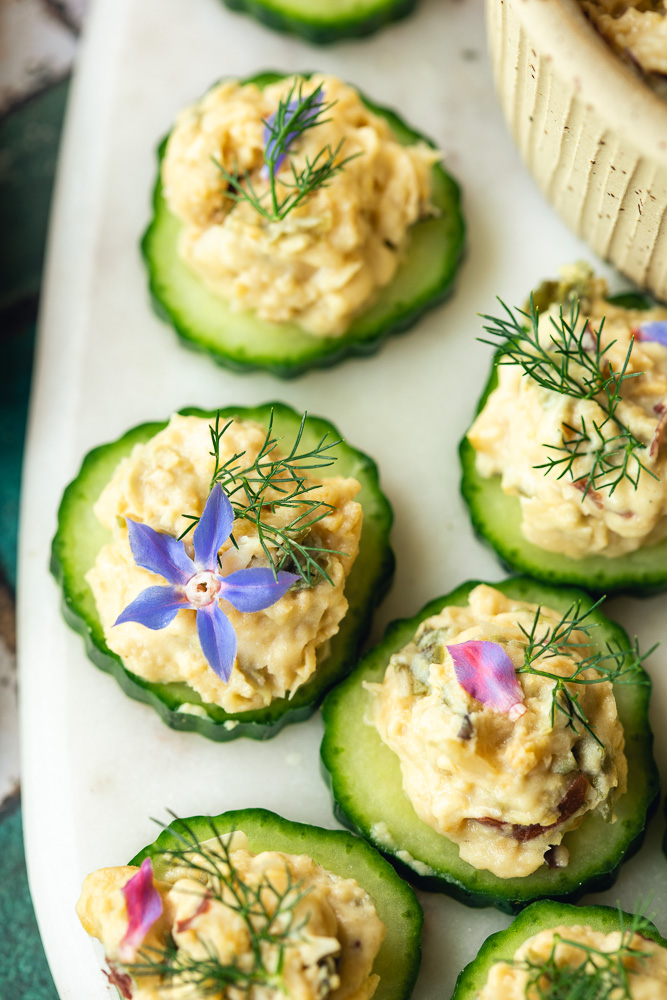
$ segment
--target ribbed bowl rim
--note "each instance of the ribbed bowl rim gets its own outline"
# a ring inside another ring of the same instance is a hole
[[[557,75],[573,80],[581,100],[593,107],[608,126],[634,145],[639,152],[667,166],[667,101],[658,96],[644,80],[620,59],[584,14],[578,0],[487,0],[489,6],[505,2],[512,7],[540,57],[552,61]]]

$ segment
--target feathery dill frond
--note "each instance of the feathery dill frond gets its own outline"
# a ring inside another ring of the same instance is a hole
[[[288,570],[299,575],[304,585],[312,586],[319,576],[332,584],[325,565],[327,555],[343,555],[314,541],[311,529],[334,509],[332,505],[309,495],[319,487],[308,485],[308,473],[313,470],[330,467],[337,459],[331,452],[341,441],[328,441],[325,434],[313,448],[300,448],[307,417],[304,413],[292,446],[284,457],[275,454],[279,440],[273,434],[273,410],[271,410],[266,436],[255,460],[249,464],[243,463],[245,452],[238,452],[223,462],[221,456],[221,440],[233,421],[228,421],[222,428],[219,411],[210,429],[213,455],[215,462],[210,488],[219,483],[230,500],[236,520],[244,520],[253,524],[263,551],[275,575],[281,570]],[[267,516],[282,510],[294,513],[282,527],[272,523]],[[184,538],[198,523],[198,516],[183,514],[191,522],[179,537]],[[232,544],[238,545],[232,533]]]
[[[643,662],[657,649],[657,644],[642,655],[636,636],[632,648],[624,648],[619,642],[607,642],[604,650],[599,650],[589,636],[597,624],[591,617],[605,598],[601,598],[587,610],[582,611],[580,602],[574,602],[554,625],[545,621],[538,606],[530,629],[519,626],[526,640],[523,665],[517,668],[517,674],[532,674],[553,681],[551,715],[552,726],[557,710],[567,718],[567,726],[576,731],[580,727],[586,730],[597,743],[601,744],[581,704],[578,691],[570,686],[586,686],[609,682],[613,684],[649,684],[643,669]],[[566,676],[548,669],[544,662],[550,658],[572,654],[572,672]],[[582,639],[574,634],[581,633]]]
[[[517,364],[535,382],[544,389],[578,400],[595,402],[601,411],[599,420],[587,424],[582,416],[580,427],[563,424],[560,445],[544,445],[555,454],[536,467],[546,473],[556,472],[559,479],[567,476],[582,485],[582,500],[592,491],[606,490],[610,497],[622,482],[627,481],[637,490],[641,473],[659,478],[641,459],[640,453],[646,446],[620,418],[618,412],[624,382],[644,373],[628,371],[633,344],[633,337],[619,369],[615,368],[607,355],[615,342],[602,346],[604,318],[597,329],[592,329],[589,323],[580,324],[580,300],[573,297],[567,314],[560,308],[558,317],[550,316],[549,344],[545,346],[540,338],[538,313],[531,294],[529,310],[512,309],[499,299],[506,315],[500,317],[482,316],[489,339],[479,338],[499,351],[498,365]],[[581,458],[587,459],[590,469],[582,476],[574,471]]]
[[[182,870],[182,875],[202,884],[201,900],[218,902],[239,916],[245,926],[249,942],[249,953],[241,962],[236,956],[229,962],[222,962],[211,942],[199,937],[198,942],[204,954],[201,958],[186,954],[170,938],[163,948],[145,946],[139,951],[136,961],[123,966],[135,980],[153,976],[161,977],[161,989],[192,987],[194,996],[216,995],[227,987],[233,987],[235,998],[249,997],[254,986],[285,992],[283,972],[285,949],[298,940],[307,918],[298,918],[296,908],[310,891],[295,879],[286,863],[284,887],[278,887],[266,875],[253,885],[243,881],[235,867],[230,847],[231,834],[221,835],[209,818],[211,838],[203,844],[185,820],[179,820],[179,829],[170,828],[170,832],[180,841],[181,846],[165,850],[162,854],[163,862]]]

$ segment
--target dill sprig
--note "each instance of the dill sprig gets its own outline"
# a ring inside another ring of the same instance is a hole
[[[285,865],[286,888],[278,888],[266,875],[253,886],[244,882],[234,865],[230,848],[231,835],[221,835],[209,817],[211,837],[203,844],[186,821],[179,820],[180,830],[170,829],[183,846],[161,852],[164,862],[184,869],[182,877],[190,877],[203,885],[202,899],[219,902],[242,919],[248,934],[250,954],[240,963],[236,957],[229,963],[222,962],[211,943],[202,938],[197,939],[207,957],[196,958],[182,953],[171,938],[164,947],[145,947],[139,951],[136,961],[123,966],[135,980],[151,976],[161,977],[162,989],[192,987],[194,996],[218,995],[227,987],[233,987],[235,998],[249,997],[254,986],[286,993],[283,972],[285,949],[299,940],[307,918],[297,919],[296,908],[310,890],[294,879],[288,865]]]
[[[582,416],[579,427],[563,424],[560,445],[544,445],[555,454],[536,467],[545,473],[556,472],[559,480],[567,475],[582,488],[582,502],[590,491],[607,490],[610,497],[624,480],[637,489],[642,471],[657,479],[638,454],[646,446],[618,416],[618,407],[622,399],[622,386],[628,380],[644,373],[628,371],[634,338],[632,338],[620,368],[615,369],[607,354],[615,342],[602,346],[603,319],[596,330],[587,322],[580,324],[580,299],[572,298],[568,317],[560,306],[558,318],[550,316],[549,344],[545,347],[540,340],[538,314],[531,294],[529,310],[513,310],[499,299],[507,317],[482,316],[490,325],[483,326],[491,339],[479,338],[500,351],[499,364],[518,364],[528,376],[545,389],[582,401],[593,400],[601,411],[600,420],[587,424]],[[575,473],[575,465],[581,457],[588,460],[590,467],[584,477]]]
[[[293,144],[308,131],[329,121],[325,116],[337,102],[325,102],[322,83],[309,93],[303,91],[304,81],[294,82],[286,96],[280,100],[276,112],[264,121],[268,139],[265,143],[263,175],[268,177],[269,190],[258,193],[247,170],[230,173],[218,160],[213,161],[229,186],[225,196],[236,202],[246,201],[269,222],[280,222],[315,191],[328,185],[333,177],[361,152],[339,159],[345,138],[334,148],[326,144],[313,159],[305,156],[305,166],[300,170],[290,158],[289,151]],[[291,177],[283,175],[278,182],[276,175],[285,159],[288,159]],[[280,195],[278,184],[285,193]]]
[[[640,653],[636,636],[632,648],[625,648],[617,641],[607,642],[603,651],[590,639],[590,633],[599,624],[590,618],[605,598],[601,599],[583,612],[580,601],[573,602],[557,622],[551,625],[542,618],[541,607],[537,608],[533,621],[529,629],[519,626],[526,640],[523,665],[517,668],[517,673],[532,674],[553,681],[551,712],[551,722],[553,727],[557,710],[567,718],[567,727],[575,731],[581,726],[602,747],[580,701],[579,692],[571,689],[570,685],[587,686],[608,682],[615,684],[649,684],[648,679],[643,670],[643,662],[657,649],[657,643],[644,654]],[[549,670],[544,661],[557,656],[577,654],[572,658],[573,670],[566,676]],[[596,671],[591,675],[586,674],[590,671]]]
[[[624,964],[628,959],[643,961],[650,953],[632,944],[633,936],[652,929],[650,921],[639,914],[633,914],[630,926],[626,926],[625,915],[619,908],[621,939],[619,946],[613,951],[607,952],[558,934],[554,935],[551,951],[545,963],[528,959],[518,962],[517,966],[527,972],[526,994],[538,1000],[632,1000],[629,971]],[[555,957],[559,943],[572,947],[582,952],[582,961],[576,966],[567,964],[559,965]]]
[[[256,457],[250,465],[243,462],[245,451],[237,452],[223,462],[221,456],[221,441],[233,419],[222,426],[219,410],[214,424],[209,425],[212,445],[211,455],[215,461],[210,490],[218,482],[230,500],[236,520],[245,520],[254,525],[261,547],[276,577],[279,570],[288,570],[299,575],[305,586],[312,586],[318,576],[333,584],[325,565],[326,556],[345,554],[325,547],[312,538],[312,528],[334,509],[332,505],[308,495],[319,487],[308,484],[307,473],[312,470],[329,467],[336,461],[336,456],[329,454],[341,441],[327,441],[326,433],[313,448],[300,450],[307,414],[303,414],[299,428],[289,453],[283,457],[275,454],[279,440],[273,434],[273,409],[271,409],[266,436]],[[293,511],[287,523],[281,526],[272,523],[267,517],[279,511]],[[183,514],[191,522],[179,537],[184,538],[195,526],[199,519],[196,515]],[[233,545],[239,547],[233,533],[230,537]]]

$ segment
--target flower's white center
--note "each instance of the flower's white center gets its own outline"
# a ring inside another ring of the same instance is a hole
[[[215,574],[210,571],[204,571],[193,576],[188,582],[185,588],[185,595],[189,603],[196,608],[202,608],[211,604],[216,599],[221,587],[221,583]]]

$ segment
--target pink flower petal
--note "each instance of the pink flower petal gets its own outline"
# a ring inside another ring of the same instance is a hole
[[[128,928],[119,948],[119,958],[124,962],[132,962],[136,956],[137,950],[143,942],[150,929],[163,912],[162,899],[153,884],[153,874],[151,858],[146,858],[137,873],[124,885],[122,890],[125,898],[128,916]]]
[[[463,643],[451,645],[446,647],[452,657],[457,681],[465,691],[480,702],[496,711],[509,714],[513,722],[526,712],[523,702],[523,694],[513,663],[504,648],[496,642],[471,640]]]

